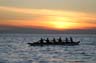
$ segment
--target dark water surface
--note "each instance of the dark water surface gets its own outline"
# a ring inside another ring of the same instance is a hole
[[[96,63],[96,35],[92,35],[90,34],[91,35],[84,34],[80,35],[82,34],[73,35],[75,34],[0,34],[0,63]],[[75,41],[81,40],[79,41],[81,41],[80,45],[76,46],[45,46],[41,47],[39,46],[33,47],[34,46],[29,46],[25,43],[32,42],[39,40],[41,37],[45,38],[49,37],[48,38],[52,39],[53,37],[58,38],[58,37],[62,37],[63,40],[65,37],[69,37],[72,36]]]

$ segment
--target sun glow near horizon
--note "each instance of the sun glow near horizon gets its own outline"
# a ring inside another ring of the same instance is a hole
[[[56,18],[52,19],[54,18],[49,18],[53,20],[52,22],[51,20],[45,21],[38,21],[24,20],[17,20],[19,21],[15,20],[14,21],[12,20],[13,21],[8,21],[5,23],[1,22],[3,23],[0,23],[0,25],[5,25],[12,26],[21,27],[34,28],[48,29],[49,29],[53,30],[51,29],[56,30],[60,30],[73,29],[85,29],[89,28],[96,27],[96,25],[95,24],[85,23],[79,23],[67,21],[63,21],[62,19],[62,21],[58,20],[55,20],[58,18],[54,19]],[[65,18],[65,20],[66,20],[66,19]]]
[[[54,27],[52,28],[60,30],[68,29],[72,29],[72,26],[77,24],[73,22],[70,22],[73,20],[68,17],[56,16],[54,17],[49,17],[49,19],[48,24],[52,26],[50,27]]]
[[[65,29],[72,29],[72,26],[76,24],[74,23],[66,22],[60,21],[56,21],[54,22],[49,22],[49,24],[51,24],[54,29],[62,30]]]

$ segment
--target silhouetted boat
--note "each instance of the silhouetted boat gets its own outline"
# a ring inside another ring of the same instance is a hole
[[[67,38],[65,41],[59,41],[55,42],[51,41],[45,42],[42,41],[42,39],[41,37],[41,41],[39,41],[31,43],[26,43],[29,44],[31,46],[40,46],[53,45],[61,45],[68,46],[72,46],[79,45],[80,41],[74,42],[72,38],[70,36],[70,42]],[[48,41],[48,38],[47,39]]]
[[[60,42],[56,43],[50,43],[52,42],[48,43],[41,43],[37,42],[31,43],[26,43],[29,44],[31,46],[38,46],[51,45],[66,45],[70,46],[79,45],[80,41],[76,42],[71,42],[73,43],[69,42],[65,42],[59,43]]]

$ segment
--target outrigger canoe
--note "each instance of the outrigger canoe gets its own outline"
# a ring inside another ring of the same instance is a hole
[[[27,44],[31,46],[40,46],[53,45],[61,45],[68,46],[72,46],[79,45],[80,41],[74,42],[47,42],[43,43],[45,42],[41,42],[37,41],[39,42],[27,43]]]

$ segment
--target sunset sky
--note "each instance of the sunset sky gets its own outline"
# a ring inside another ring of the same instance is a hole
[[[96,28],[96,0],[0,0],[0,30],[4,29],[3,28],[2,26],[18,27],[23,28],[34,28],[43,29],[54,30],[58,30],[75,29],[91,29],[91,28],[95,30]]]

